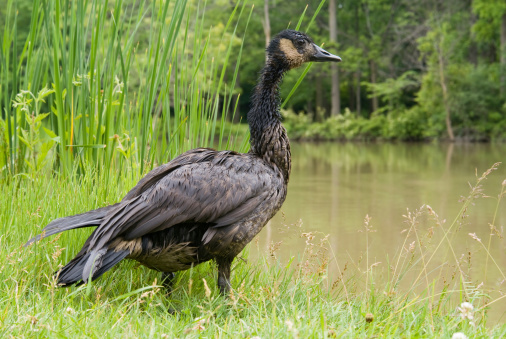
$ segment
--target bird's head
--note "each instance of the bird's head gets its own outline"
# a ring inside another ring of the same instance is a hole
[[[328,61],[335,62],[340,62],[341,58],[326,51],[315,44],[309,36],[301,32],[287,29],[276,35],[271,41],[267,49],[268,60],[285,65],[290,69],[298,67],[307,62],[324,62]]]

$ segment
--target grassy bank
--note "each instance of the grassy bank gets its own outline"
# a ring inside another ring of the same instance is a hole
[[[77,213],[118,201],[139,177],[134,171],[118,177],[113,185],[106,185],[106,175],[92,171],[78,179],[60,179],[46,174],[31,179],[21,176],[3,186],[0,198],[0,222],[4,231],[0,238],[0,289],[4,291],[0,299],[0,336],[5,337],[169,337],[323,337],[449,337],[461,331],[471,338],[505,337],[506,326],[496,324],[501,315],[493,314],[495,306],[504,302],[504,287],[487,280],[487,271],[479,278],[486,283],[479,287],[475,276],[471,278],[464,262],[452,255],[451,233],[455,232],[460,215],[446,224],[428,206],[407,215],[407,230],[404,244],[399,244],[399,255],[393,258],[373,258],[367,251],[362,258],[352,258],[353,265],[346,266],[331,249],[324,236],[300,231],[301,236],[306,237],[306,247],[287,263],[275,260],[275,244],[255,262],[239,259],[233,264],[232,292],[228,298],[220,297],[215,283],[216,271],[212,263],[207,263],[178,275],[175,292],[168,298],[159,284],[160,274],[130,262],[124,262],[91,285],[63,289],[56,287],[51,273],[69,260],[80,248],[90,230],[77,230],[55,237],[46,239],[34,246],[23,248],[22,244],[55,217]],[[486,172],[463,201],[462,214],[480,195],[480,184],[486,177]],[[367,217],[361,235],[366,242],[375,230]],[[419,222],[425,218],[432,220],[432,235],[425,229],[420,229]],[[446,265],[431,265],[435,253],[447,253],[441,259]],[[489,272],[500,270],[490,256],[487,260]],[[389,262],[389,269],[382,271],[375,267],[377,261]],[[472,303],[474,310],[457,309],[464,302]],[[506,186],[494,202],[500,208]],[[504,241],[494,236],[490,239],[493,247]],[[329,272],[329,266],[337,267],[337,275]],[[483,239],[484,248],[490,248],[489,239]],[[248,251],[256,250],[254,241]],[[495,217],[490,215],[492,226]],[[174,315],[169,309],[178,310]]]

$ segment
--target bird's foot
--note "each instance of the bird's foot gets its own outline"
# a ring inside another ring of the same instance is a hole
[[[217,283],[219,287],[220,291],[223,296],[228,296],[231,287],[230,278],[231,265],[233,258],[231,259],[226,258],[226,259],[221,258],[217,258],[216,261],[218,265],[218,279]]]
[[[162,272],[162,284],[164,287],[166,291],[166,294],[167,296],[171,294],[173,289],[173,286],[175,278],[175,274],[172,272]]]

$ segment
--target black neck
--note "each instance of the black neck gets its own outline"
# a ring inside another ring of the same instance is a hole
[[[250,140],[251,148],[250,152],[256,154],[269,163],[280,169],[287,183],[290,172],[290,147],[286,131],[281,124],[280,105],[279,87],[287,68],[285,65],[268,61],[261,73],[259,81],[252,98],[252,107],[248,114],[248,119],[250,130]]]

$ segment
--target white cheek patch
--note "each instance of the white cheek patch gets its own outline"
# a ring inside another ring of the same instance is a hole
[[[288,62],[292,68],[300,66],[305,60],[304,59],[304,55],[300,54],[297,50],[290,39],[282,38],[280,41],[279,46],[280,50],[284,53],[286,58]]]

